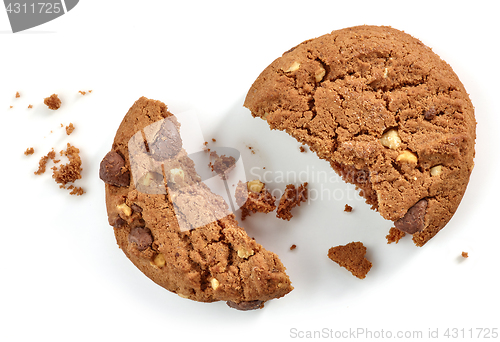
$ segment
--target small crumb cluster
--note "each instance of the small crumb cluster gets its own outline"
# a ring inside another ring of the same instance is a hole
[[[52,94],[52,95],[44,99],[44,104],[48,106],[48,108],[52,110],[56,110],[60,108],[61,104],[61,100],[59,98],[57,94]]]
[[[289,221],[293,216],[290,212],[294,207],[307,200],[307,182],[301,185],[297,188],[292,184],[287,185],[285,190],[279,202],[278,206],[276,206],[276,197],[274,197],[260,180],[253,180],[245,183],[239,182],[236,189],[235,195],[237,203],[240,207],[242,214],[241,218],[244,220],[252,213],[260,212],[267,213],[274,211],[277,207],[277,213],[276,217]]]
[[[79,196],[85,193],[82,187],[77,187],[72,184],[66,187],[69,183],[74,183],[77,179],[81,179],[81,173],[82,169],[81,166],[82,162],[79,154],[80,150],[67,142],[67,149],[60,151],[60,155],[68,158],[69,162],[59,166],[52,166],[53,173],[52,176],[56,183],[60,184],[60,188],[71,190],[69,195],[75,195]],[[33,173],[36,175],[40,175],[45,173],[48,161],[52,160],[54,164],[58,164],[61,160],[56,158],[56,153],[53,149],[45,155],[40,158],[38,170]],[[26,154],[30,149],[29,149],[24,153]]]

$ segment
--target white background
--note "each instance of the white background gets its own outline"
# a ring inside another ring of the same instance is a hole
[[[323,1],[182,2],[178,1],[82,1],[63,17],[24,32],[12,34],[5,11],[0,9],[0,106],[2,161],[0,276],[0,341],[173,341],[187,340],[212,341],[299,340],[299,332],[333,330],[333,335],[362,327],[376,334],[391,332],[394,339],[398,331],[422,331],[424,338],[438,327],[441,338],[447,328],[469,329],[500,328],[498,260],[499,226],[499,118],[498,17],[491,1],[458,2],[454,1]],[[475,167],[466,194],[457,212],[446,228],[421,249],[414,246],[409,236],[389,246],[384,238],[392,224],[368,208],[352,188],[334,177],[326,184],[310,179],[314,175],[331,169],[311,153],[300,154],[297,141],[282,132],[270,131],[266,123],[253,117],[242,105],[247,91],[260,72],[283,52],[305,40],[339,29],[360,24],[391,25],[420,39],[453,67],[468,91],[476,110],[477,132]],[[248,172],[253,166],[272,171],[270,189],[281,189],[294,178],[276,179],[275,175],[291,170],[308,176],[312,193],[324,188],[336,198],[319,198],[294,210],[295,217],[289,222],[278,220],[272,215],[256,214],[243,223],[249,234],[267,248],[279,254],[296,289],[282,299],[269,301],[263,310],[241,312],[228,308],[224,302],[205,304],[183,299],[157,286],[136,269],[117,247],[105,213],[104,186],[98,177],[99,162],[109,149],[121,118],[140,95],[166,102],[172,112],[196,111],[206,141],[216,137],[216,145],[240,148]],[[71,196],[51,179],[51,172],[35,177],[39,159],[53,147],[58,152],[69,142],[82,150],[83,178],[76,183],[87,191],[82,197]],[[358,279],[326,258],[329,247],[361,240],[368,248],[367,256],[374,265],[364,281]],[[55,112],[43,105],[43,98],[53,93],[59,94],[63,106]],[[69,138],[60,126],[71,122],[77,127]],[[26,158],[22,152],[34,146],[36,153]],[[346,202],[355,208],[352,213],[343,213]],[[462,251],[470,252],[468,260],[461,257]],[[82,97],[78,90],[93,92]]]

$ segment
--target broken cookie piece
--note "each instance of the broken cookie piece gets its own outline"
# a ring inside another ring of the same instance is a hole
[[[129,109],[118,129],[111,150],[101,162],[100,176],[105,182],[106,207],[108,215],[108,222],[113,228],[118,245],[128,258],[147,276],[159,285],[183,298],[204,302],[225,301],[230,307],[240,310],[252,310],[261,308],[266,301],[282,297],[294,289],[277,255],[267,250],[248,235],[246,231],[239,225],[225,200],[210,189],[202,180],[195,167],[195,163],[183,147],[182,139],[188,139],[193,137],[177,135],[177,121],[164,103],[142,97]],[[130,174],[129,178],[121,179],[126,172]]]
[[[390,244],[394,242],[397,244],[401,238],[403,238],[406,234],[405,232],[396,228],[392,227],[392,229],[391,227],[387,236],[386,234],[387,244]]]
[[[465,88],[450,66],[420,41],[406,33],[390,27],[361,25],[338,30],[304,42],[287,51],[262,71],[248,91],[244,104],[251,112],[252,116],[265,120],[271,129],[285,131],[326,161],[345,181],[355,185],[368,204],[384,218],[396,223],[396,227],[411,234],[415,245],[422,246],[444,227],[456,211],[465,192],[473,166],[476,125],[473,106]],[[424,223],[415,221],[411,224],[403,217],[422,197],[428,200]]]
[[[350,271],[353,275],[360,279],[364,279],[372,266],[371,262],[365,258],[366,251],[366,247],[360,242],[352,242],[344,246],[339,246],[330,248],[328,252],[328,257],[333,261]]]
[[[255,180],[244,183],[240,181],[237,186],[235,192],[236,203],[240,206],[241,212],[241,219],[243,220],[252,213],[258,213],[256,212],[266,213],[273,212],[276,208],[276,198],[268,190],[263,183],[258,180]]]
[[[307,191],[307,187],[308,183],[306,181],[297,188],[292,184],[288,184],[280,200],[277,211],[277,217],[288,221],[293,217],[291,210],[296,206],[300,206],[300,203],[307,201],[308,192]]]

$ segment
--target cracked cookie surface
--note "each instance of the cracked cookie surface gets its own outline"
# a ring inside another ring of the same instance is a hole
[[[101,162],[100,177],[105,183],[106,203],[109,223],[113,228],[119,246],[130,260],[147,276],[159,285],[183,297],[202,302],[227,301],[229,306],[244,310],[261,308],[266,301],[284,296],[293,289],[284,267],[278,257],[250,238],[228,210],[227,205],[221,197],[213,193],[201,181],[195,171],[194,164],[181,146],[182,142],[177,132],[179,125],[164,103],[142,97],[130,109],[124,118],[116,134],[111,150]],[[139,143],[144,143],[145,149],[141,158],[131,157],[129,151],[131,138],[142,135]],[[166,118],[158,132],[147,132],[158,122]],[[147,170],[156,162],[162,162],[162,169]],[[187,230],[180,229],[184,225],[192,225]],[[165,151],[165,144],[173,147]],[[142,175],[135,180],[134,175]]]
[[[412,226],[413,241],[418,246],[422,246],[447,224],[456,210],[464,194],[473,166],[475,131],[474,108],[464,87],[451,67],[420,41],[401,31],[389,27],[359,26],[344,29],[304,42],[286,52],[267,67],[258,77],[247,94],[244,106],[251,110],[252,115],[266,120],[271,128],[285,131],[300,142],[308,145],[319,157],[328,161],[332,167],[345,181],[355,184],[366,201],[386,219],[400,222],[414,205],[425,199],[426,207],[411,211],[421,216],[407,215],[404,221],[406,227]],[[409,218],[415,218],[419,223],[408,222]]]

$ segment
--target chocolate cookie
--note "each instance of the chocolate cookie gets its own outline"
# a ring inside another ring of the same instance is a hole
[[[473,165],[475,134],[474,108],[464,87],[450,66],[418,40],[405,33],[389,27],[359,26],[344,29],[304,42],[286,52],[267,67],[256,80],[248,92],[244,105],[251,110],[252,115],[266,120],[272,129],[284,130],[300,142],[308,145],[319,157],[328,161],[332,167],[345,181],[355,184],[366,201],[386,219],[394,221],[396,228],[411,234],[416,245],[422,246],[447,224],[458,207],[466,188]]]
[[[109,224],[113,226],[118,245],[132,262],[147,276],[159,285],[183,297],[202,302],[227,301],[229,306],[244,310],[261,308],[266,301],[284,296],[293,289],[284,267],[276,255],[268,251],[248,236],[238,224],[222,197],[215,194],[203,183],[195,170],[195,165],[182,147],[179,124],[163,103],[141,97],[129,110],[117,131],[111,151],[105,156],[100,165],[100,177],[105,183],[106,202]]]

